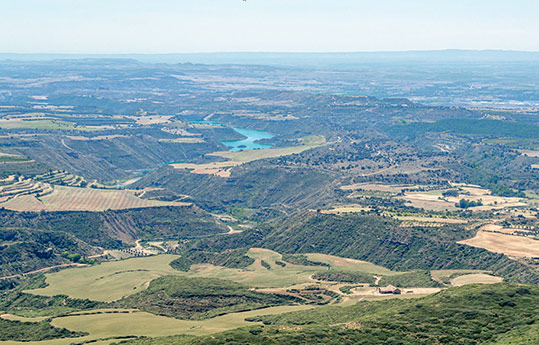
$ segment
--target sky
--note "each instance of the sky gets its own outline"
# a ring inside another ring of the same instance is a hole
[[[339,52],[462,49],[491,49],[539,51],[539,0],[246,0],[0,0],[0,53],[128,53],[256,52]]]

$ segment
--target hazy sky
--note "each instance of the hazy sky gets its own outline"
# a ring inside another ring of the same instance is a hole
[[[245,2],[241,0],[0,0],[0,52],[37,53],[165,53],[231,51],[358,51],[448,49],[503,49],[539,51],[539,0],[249,0]]]

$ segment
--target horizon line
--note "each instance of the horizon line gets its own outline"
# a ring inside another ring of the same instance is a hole
[[[539,50],[525,50],[503,49],[471,49],[447,48],[445,49],[421,49],[399,50],[377,50],[355,51],[206,51],[184,52],[153,52],[149,53],[145,52],[0,52],[0,55],[178,55],[201,54],[357,54],[396,53],[417,53],[440,52],[477,52],[524,53],[539,53]]]

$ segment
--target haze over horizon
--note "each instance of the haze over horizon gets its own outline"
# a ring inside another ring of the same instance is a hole
[[[113,1],[97,0],[90,2],[21,0],[0,5],[3,19],[0,23],[0,52],[7,53],[148,54],[171,53],[240,52],[359,52],[433,50],[454,49],[539,51],[539,24],[534,14],[539,13],[539,2],[531,0],[518,0],[510,2],[501,0],[455,1],[442,0],[438,1],[412,0],[405,2],[394,0],[375,3],[348,0],[334,1],[322,0],[306,1],[265,0],[187,1],[157,0],[153,2],[120,0]]]

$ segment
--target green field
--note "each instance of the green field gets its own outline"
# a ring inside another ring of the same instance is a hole
[[[73,298],[88,299],[99,301],[113,301],[141,290],[152,280],[161,276],[178,274],[180,273],[170,267],[169,263],[177,257],[173,255],[160,255],[105,263],[95,266],[63,270],[58,272],[45,275],[48,287],[29,291],[28,292],[39,295],[50,296],[63,294]]]
[[[182,334],[199,335],[205,335],[254,324],[244,319],[257,316],[281,314],[287,312],[304,310],[312,308],[311,306],[281,306],[251,311],[229,314],[201,321],[179,320],[172,318],[150,314],[143,312],[126,310],[120,313],[109,310],[95,310],[79,313],[75,313],[71,316],[52,319],[51,324],[56,327],[66,328],[70,330],[79,330],[91,334],[80,338],[70,338],[36,342],[32,344],[53,345],[64,345],[92,340],[128,336],[162,336]],[[0,345],[29,344],[28,342],[0,341]],[[109,340],[93,344],[108,344],[116,340]]]
[[[176,271],[170,267],[169,263],[179,257],[174,255],[163,255],[103,263],[96,266],[68,269],[46,275],[47,287],[28,291],[33,294],[51,296],[62,294],[73,298],[88,299],[99,301],[113,301],[134,293],[146,288],[148,283],[155,278],[167,275],[181,275],[189,277],[203,277],[227,279],[252,287],[261,288],[284,288],[300,284],[313,283],[311,276],[318,272],[327,270],[327,268],[318,266],[304,266],[287,263],[285,267],[279,266],[274,262],[282,260],[280,254],[270,250],[253,248],[246,254],[256,260],[253,264],[243,269],[227,268],[204,264],[193,265],[189,272]],[[337,270],[359,272],[384,275],[391,275],[400,274],[367,262],[319,254],[308,254],[309,259],[330,264]],[[262,260],[271,266],[269,270],[261,265]]]

